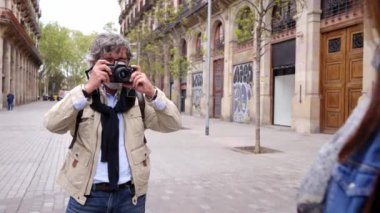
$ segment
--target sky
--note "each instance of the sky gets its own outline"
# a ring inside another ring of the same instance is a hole
[[[113,22],[115,27],[119,30],[118,18],[121,12],[120,8],[118,4],[118,0],[40,0],[39,4],[41,11],[41,16],[40,21],[44,24],[56,22],[60,25],[74,30],[78,30],[85,34],[89,34],[93,32],[102,32],[103,28],[106,23]]]

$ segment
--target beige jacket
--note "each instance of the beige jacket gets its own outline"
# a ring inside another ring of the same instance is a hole
[[[162,110],[156,109],[149,100],[145,99],[146,103],[145,110],[145,123],[143,123],[137,99],[134,106],[127,113],[123,113],[124,122],[126,127],[125,136],[125,147],[131,170],[132,180],[135,186],[135,195],[132,200],[136,205],[138,196],[146,194],[149,176],[150,172],[149,149],[143,140],[145,127],[146,128],[162,132],[170,132],[178,130],[181,127],[180,114],[176,106],[169,100],[165,96],[163,92],[159,90],[156,98],[166,103],[166,107]],[[89,195],[92,186],[100,151],[102,127],[100,120],[100,113],[91,109],[90,105],[92,101],[89,99],[84,109],[82,118],[79,124],[77,138],[73,148],[68,151],[64,164],[60,171],[57,181],[69,194],[81,204],[85,204],[86,200],[85,195]],[[44,123],[45,127],[52,132],[56,133],[63,134],[69,131],[73,136],[76,118],[78,111],[74,108],[74,104],[80,99],[84,98],[81,88],[81,86],[77,86],[66,95],[66,97],[56,104],[45,114]],[[101,99],[104,103],[105,99],[103,95]]]

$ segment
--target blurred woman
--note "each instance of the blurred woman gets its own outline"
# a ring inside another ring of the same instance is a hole
[[[376,70],[376,83],[370,101],[365,96],[343,126],[334,136],[331,141],[323,146],[319,152],[317,157],[301,184],[297,198],[298,206],[297,205],[298,212],[331,212],[335,213],[373,212],[380,212],[380,48],[378,47],[374,54],[373,65]],[[380,34],[380,0],[365,0],[366,11],[368,12],[370,21],[378,37]]]

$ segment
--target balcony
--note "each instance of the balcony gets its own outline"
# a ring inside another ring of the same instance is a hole
[[[322,3],[321,26],[321,31],[328,31],[333,28],[337,25],[346,23],[350,22],[352,24],[358,23],[362,23],[364,15],[363,1],[359,0],[343,0],[329,1],[323,0]]]
[[[146,0],[144,5],[141,7],[141,11],[139,12],[144,13],[150,10],[153,6],[153,0]]]
[[[214,49],[216,50],[220,50],[218,51],[222,50],[223,51],[224,49],[225,41],[224,37],[220,37],[222,38],[218,38],[214,40]]]
[[[231,44],[233,44],[233,51],[236,52],[243,52],[248,50],[252,50],[253,48],[254,43],[253,42],[253,38],[250,39],[243,42],[239,43],[235,41]]]
[[[197,52],[191,55],[190,58],[193,62],[202,61],[203,59],[203,55],[201,51],[197,51]]]
[[[324,19],[330,18],[338,15],[345,14],[346,14],[352,11],[352,10],[361,9],[363,8],[363,2],[359,0],[340,0],[330,1],[322,0],[322,13],[321,18]]]
[[[0,26],[4,26],[10,30],[7,30],[5,36],[14,38],[21,48],[25,48],[27,52],[30,52],[31,57],[34,59],[37,65],[41,65],[42,61],[38,51],[35,45],[35,44],[27,32],[21,25],[17,19],[14,15],[11,10],[4,8],[0,8]]]
[[[272,22],[271,24],[272,30],[272,34],[276,34],[291,30],[291,29],[295,29],[296,25],[296,22],[293,17],[296,15],[296,7],[295,0],[277,5],[276,5],[273,10]]]
[[[183,6],[183,7],[178,16],[173,22],[169,24],[169,29],[174,27],[178,24],[181,23],[184,18],[188,19],[186,25],[189,27],[194,25],[198,23],[199,21],[198,17],[200,16],[206,19],[207,15],[207,8],[205,7],[207,4],[207,0],[192,0],[194,1],[187,2],[181,5]],[[198,13],[202,10],[202,14]]]
[[[288,30],[293,29],[296,27],[296,22],[293,18],[293,15],[290,15],[290,12],[289,14],[280,18],[274,18],[272,21],[272,33],[275,34]]]

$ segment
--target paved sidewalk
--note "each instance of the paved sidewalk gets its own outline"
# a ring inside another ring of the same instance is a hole
[[[210,136],[204,136],[205,119],[182,115],[184,129],[175,133],[165,134],[148,131],[147,136],[149,145],[152,150],[152,169],[149,190],[147,200],[147,213],[232,213],[295,212],[295,198],[296,190],[302,177],[315,156],[320,146],[329,139],[331,135],[318,134],[306,135],[298,134],[287,128],[279,127],[270,127],[262,128],[262,145],[278,151],[274,153],[255,155],[237,151],[232,147],[254,145],[254,126],[214,120],[210,120]],[[42,127],[42,115],[55,103],[51,102],[38,102],[14,108],[12,112],[0,111],[0,212],[64,212],[69,196],[55,183],[55,178],[63,160],[71,139],[69,135],[58,135],[50,133]]]

